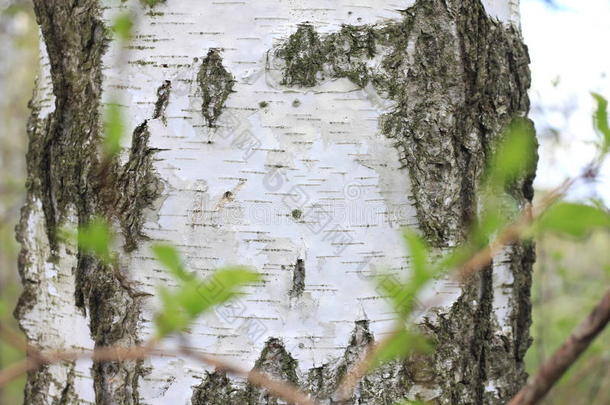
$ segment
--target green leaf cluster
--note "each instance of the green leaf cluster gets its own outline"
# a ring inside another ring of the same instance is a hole
[[[200,316],[211,309],[228,301],[239,295],[242,287],[260,280],[260,275],[244,267],[230,267],[219,269],[207,280],[201,280],[194,274],[187,271],[178,252],[173,246],[157,244],[152,247],[154,256],[173,277],[177,283],[177,288],[171,290],[165,287],[159,288],[162,306],[155,318],[158,337],[163,337],[176,332],[184,331]]]
[[[537,232],[551,232],[576,238],[582,238],[587,236],[593,231],[599,229],[610,229],[610,214],[602,206],[593,206],[579,203],[565,202],[562,201],[555,204],[542,214],[532,228]]]

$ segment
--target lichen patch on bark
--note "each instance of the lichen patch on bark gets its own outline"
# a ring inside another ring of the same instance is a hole
[[[214,127],[216,121],[220,116],[227,100],[229,96],[233,91],[235,80],[233,76],[223,65],[220,50],[215,49],[211,49],[203,60],[197,76],[197,82],[202,99],[201,111],[207,123],[208,127]]]
[[[479,0],[445,2],[437,0],[419,2],[403,12],[403,20],[363,26],[345,26],[338,32],[320,36],[312,25],[304,24],[275,50],[275,56],[284,60],[284,86],[314,87],[325,77],[346,78],[362,88],[371,83],[380,94],[395,103],[393,109],[380,118],[381,133],[395,140],[403,161],[409,170],[421,229],[432,243],[438,246],[452,246],[462,240],[473,216],[474,196],[491,140],[496,139],[515,116],[524,116],[529,107],[526,91],[529,86],[528,55],[517,30],[490,19]]]

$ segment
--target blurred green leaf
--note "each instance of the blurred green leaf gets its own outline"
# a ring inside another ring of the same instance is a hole
[[[468,235],[467,241],[447,253],[439,260],[435,264],[436,268],[433,274],[441,274],[460,267],[466,263],[476,253],[487,246],[493,238],[495,234],[501,230],[509,223],[510,217],[506,216],[500,209],[488,209],[480,215],[480,219],[474,223]]]
[[[242,267],[231,267],[217,270],[211,278],[207,281],[198,285],[190,285],[194,289],[188,288],[180,299],[183,306],[191,314],[196,315],[210,308],[225,303],[239,294],[242,287],[253,282],[260,280],[260,276],[256,273]]]
[[[113,242],[113,238],[112,233],[108,224],[104,219],[99,217],[93,219],[87,224],[79,228],[77,235],[77,242],[79,247],[88,253],[96,256],[101,260],[107,263],[111,263],[113,258],[111,253],[111,249]]]
[[[112,26],[112,30],[116,33],[119,39],[123,41],[129,41],[132,35],[133,24],[133,20],[130,14],[124,13],[115,18]]]
[[[409,401],[411,400],[404,400],[393,404],[396,405],[426,405],[427,403],[423,401],[419,400]]]
[[[160,288],[159,291],[163,307],[162,311],[158,312],[155,317],[155,321],[158,337],[164,337],[176,331],[181,331],[188,327],[191,321],[175,299],[175,294],[172,294],[167,288]]]
[[[378,277],[376,281],[378,290],[389,299],[394,309],[403,320],[413,311],[416,297],[413,292],[414,290],[410,285],[401,283],[397,278],[391,275],[383,275]]]
[[[592,231],[599,228],[610,228],[610,215],[604,210],[600,208],[582,204],[565,202],[560,202],[550,207],[536,222],[534,228],[540,232],[554,232],[580,238],[586,236]]]
[[[424,286],[435,276],[429,261],[429,249],[426,243],[421,237],[411,230],[407,229],[402,233],[408,248],[411,261],[411,273],[410,278],[406,281],[402,281],[391,274],[382,274],[376,278],[377,287],[380,292],[389,298],[396,312],[400,315],[401,319],[406,319],[413,310],[415,305],[417,295]]]
[[[537,143],[534,130],[532,125],[528,120],[522,119],[518,119],[513,121],[507,130],[501,142],[498,143],[492,157],[488,163],[487,183],[495,188],[504,187],[527,172],[531,171],[536,163],[536,156],[535,151],[537,147]]]
[[[605,154],[610,148],[610,127],[608,119],[608,102],[602,95],[595,93],[591,93],[596,102],[597,106],[594,116],[594,121],[595,127],[602,137],[602,149]]]
[[[106,108],[105,120],[104,127],[105,131],[104,148],[107,159],[114,156],[121,150],[121,141],[125,132],[125,128],[124,119],[122,114],[120,105],[116,103],[109,103]]]
[[[426,282],[432,278],[429,265],[429,248],[426,242],[420,236],[410,229],[405,229],[403,232],[403,236],[408,247],[414,276],[412,282],[419,286]]]
[[[189,274],[185,269],[179,254],[174,246],[158,244],[152,247],[154,256],[172,275],[179,285],[173,292],[163,287],[160,291],[160,295],[162,303],[162,310],[155,316],[155,323],[157,327],[157,334],[162,337],[172,333],[185,330],[196,318],[214,307],[222,304],[236,297],[240,292],[242,287],[253,282],[260,280],[260,275],[244,267],[229,267],[217,270],[209,279],[203,282],[193,274]]]
[[[143,3],[147,5],[152,8],[153,7],[161,3],[163,3],[167,0],[141,0],[142,2]]]
[[[183,281],[189,281],[192,277],[185,270],[181,259],[177,250],[174,246],[163,244],[156,244],[151,247],[156,260],[160,263],[176,277]]]
[[[414,333],[404,328],[403,329],[395,333],[390,339],[376,354],[371,363],[371,369],[377,368],[391,361],[404,358],[413,353],[428,353],[432,348],[431,342],[422,335],[418,333]]]
[[[493,235],[506,225],[507,225],[508,219],[500,210],[496,209],[494,210],[488,210],[482,214],[480,219],[473,228],[471,235],[471,242],[477,250],[486,246],[490,241]]]

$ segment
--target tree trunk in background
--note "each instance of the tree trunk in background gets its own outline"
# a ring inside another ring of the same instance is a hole
[[[17,236],[22,246],[19,265],[25,291],[15,312],[30,342],[46,348],[90,348],[108,345],[134,345],[152,336],[156,286],[173,283],[151,256],[150,244],[164,240],[179,246],[189,268],[203,278],[225,264],[249,264],[264,274],[264,282],[250,286],[239,300],[199,319],[187,335],[192,348],[296,383],[326,404],[341,378],[367,344],[392,329],[393,312],[373,284],[372,276],[403,277],[409,272],[409,257],[399,233],[402,226],[417,228],[437,250],[460,244],[477,209],[475,194],[490,146],[514,116],[524,117],[528,111],[529,59],[518,29],[517,5],[508,0],[398,0],[292,2],[287,0],[231,1],[168,0],[152,8],[120,1],[34,1],[43,41],[43,64],[29,122],[28,194]],[[513,245],[465,286],[439,279],[426,294],[440,297],[436,308],[421,308],[418,320],[437,343],[436,353],[388,365],[361,382],[352,403],[389,404],[404,398],[432,400],[442,404],[504,404],[525,380],[523,357],[529,344],[532,245]],[[29,374],[25,397],[28,404],[98,403],[103,404],[270,404],[281,403],[241,381],[181,357],[94,365],[86,361],[53,365]],[[59,227],[82,225],[98,214],[108,218],[121,236],[119,269],[116,273],[56,237]],[[101,175],[100,150],[104,104],[119,102],[132,134],[120,159]],[[127,44],[107,40],[108,28],[116,16],[131,9],[138,17],[133,40]],[[531,176],[512,190],[521,205],[532,198]]]

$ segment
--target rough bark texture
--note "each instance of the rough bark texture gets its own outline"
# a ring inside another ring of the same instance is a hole
[[[37,295],[43,293],[40,276],[35,273],[37,262],[46,262],[62,268],[62,262],[73,261],[75,306],[88,317],[91,336],[95,346],[118,345],[132,346],[137,343],[136,324],[139,313],[137,295],[126,282],[123,270],[106,265],[76,248],[64,246],[57,236],[62,226],[83,226],[96,216],[103,216],[120,222],[127,247],[131,247],[140,235],[142,211],[157,197],[147,141],[146,122],[135,130],[130,157],[124,167],[115,162],[102,162],[98,155],[102,131],[100,122],[102,83],[102,56],[107,46],[108,37],[98,4],[92,1],[50,2],[42,0],[33,2],[48,56],[55,110],[45,117],[39,117],[38,106],[33,103],[33,113],[28,128],[30,143],[27,159],[28,171],[27,189],[28,198],[17,234],[22,246],[20,269],[25,289],[15,314],[23,320],[27,312],[37,305]],[[101,404],[132,404],[138,402],[137,386],[140,373],[138,362],[95,364],[92,369],[96,401]],[[33,373],[26,389],[26,404],[69,403],[74,376],[72,368],[64,381],[55,381],[43,370]],[[36,251],[44,242],[39,239],[27,240],[34,231],[31,224],[35,220],[38,203],[44,214],[44,226],[48,243],[48,252]],[[25,331],[31,341],[46,347],[44,336],[31,336],[26,326]],[[50,398],[48,384],[55,384],[61,395]]]
[[[94,1],[59,1],[33,0],[49,62],[39,87],[43,94],[49,77],[53,99],[35,94],[29,127],[28,196],[17,235],[22,246],[20,270],[25,288],[16,313],[29,340],[44,347],[63,345],[81,347],[136,344],[150,332],[150,281],[166,282],[143,251],[147,230],[156,231],[154,239],[161,239],[162,221],[147,219],[146,213],[162,198],[170,199],[182,192],[213,196],[221,187],[199,178],[176,191],[176,180],[160,176],[160,154],[182,145],[182,127],[172,127],[172,122],[184,119],[201,138],[175,151],[206,150],[222,139],[223,117],[233,97],[259,76],[231,71],[249,62],[224,60],[224,50],[210,44],[204,52],[198,49],[192,63],[159,63],[140,59],[129,62],[129,69],[162,69],[163,79],[154,83],[155,91],[124,85],[134,93],[150,92],[152,109],[136,127],[123,163],[117,158],[109,162],[100,158],[102,91],[119,85],[104,84],[102,59],[109,43],[100,6]],[[381,135],[370,142],[384,157],[383,141],[395,147],[397,162],[371,159],[368,154],[349,153],[378,175],[409,176],[410,187],[401,198],[411,198],[417,226],[435,248],[446,249],[461,243],[477,211],[477,189],[491,145],[513,118],[527,115],[529,78],[527,50],[516,27],[491,18],[480,0],[418,0],[400,12],[398,18],[365,24],[346,24],[332,31],[318,29],[315,21],[290,25],[290,34],[269,47],[265,61],[269,82],[278,73],[280,80],[254,94],[272,98],[276,93],[293,97],[289,112],[296,124],[267,124],[263,113],[276,105],[265,100],[231,110],[264,116],[248,123],[300,140],[289,143],[296,153],[305,154],[317,140],[299,126],[317,120],[302,100],[312,103],[310,94],[367,92],[375,94],[383,105],[376,124]],[[405,398],[430,400],[440,404],[504,404],[525,381],[523,359],[529,343],[531,270],[534,257],[533,245],[525,243],[511,246],[486,269],[472,278],[444,308],[432,308],[422,319],[422,328],[438,343],[434,355],[415,357],[383,367],[361,381],[351,401],[355,404],[390,404]],[[93,364],[89,378],[87,368],[73,364],[54,365],[29,374],[26,392],[27,404],[83,403],[88,398],[102,404],[166,403],[171,398],[188,398],[194,404],[280,404],[265,392],[213,370],[203,370],[175,359],[166,372],[162,364],[130,362]],[[333,392],[369,342],[375,341],[374,323],[385,322],[383,310],[372,310],[377,319],[370,319],[362,302],[382,300],[379,294],[356,298],[363,310],[350,308],[352,320],[339,322],[348,333],[327,332],[334,340],[315,335],[326,333],[331,321],[303,336],[265,335],[254,367],[298,385],[324,403],[334,403]],[[322,241],[336,250],[326,256],[286,240],[274,241],[271,227],[250,233],[245,244],[259,243],[268,260],[261,269],[267,279],[258,287],[285,291],[282,302],[263,293],[248,301],[253,305],[285,306],[286,311],[308,315],[316,291],[334,291],[342,288],[319,276],[326,260],[341,257],[341,267],[369,277],[374,271],[359,266],[384,255],[359,240],[336,238],[354,230],[321,229]],[[240,212],[240,194],[250,173],[263,177],[264,194],[246,203],[266,203],[267,196],[293,196],[268,181],[281,172],[284,179],[299,168],[282,155],[288,147],[278,140],[265,147],[240,138],[231,143],[231,150],[265,151],[264,171],[246,168],[236,178],[222,173],[219,184],[228,179],[237,185],[229,190],[223,189],[213,206],[196,206],[187,212],[197,218],[186,229],[211,228],[198,246],[182,235],[165,237],[187,250],[188,262],[205,275],[222,259],[211,247],[238,244],[228,236],[231,226],[215,216],[233,210]],[[123,236],[120,264],[115,268],[105,265],[56,237],[59,227],[83,225],[96,215],[106,217]],[[249,332],[253,325],[246,323],[236,331],[211,321],[192,336],[218,339],[199,350],[222,347],[227,357],[251,350],[224,343]],[[295,226],[312,226],[310,207],[319,215],[330,205],[284,207],[282,214]],[[87,325],[89,336],[73,340],[58,324],[49,326],[42,320],[54,306],[63,309],[59,317],[77,329]],[[512,186],[510,192],[521,206],[532,198],[533,173]],[[341,118],[337,116],[327,141],[340,148],[354,140],[342,139]],[[150,19],[179,18],[170,1],[145,15]],[[187,86],[194,86],[193,102],[172,108],[173,101]],[[132,49],[146,51],[151,43],[167,40],[141,34]],[[179,368],[184,378],[177,387],[191,386],[193,391],[168,394],[178,376],[167,374]],[[169,163],[178,167],[180,159],[204,162],[215,157],[180,155]],[[342,339],[339,347],[318,349],[305,347],[308,341],[331,345]],[[321,89],[325,82],[341,82],[350,89]],[[314,353],[313,367],[303,366],[299,355]],[[394,188],[379,192],[388,207]],[[265,319],[265,313],[250,317],[240,313],[234,319]],[[225,163],[244,163],[227,152]],[[392,261],[392,270],[400,275],[406,269]],[[344,175],[351,169],[321,166]],[[337,302],[322,312],[333,312],[337,306],[354,304]],[[303,165],[315,167],[316,160],[303,157]],[[266,318],[283,326],[274,311]],[[350,257],[352,247],[366,258]],[[322,202],[337,200],[330,191]],[[242,258],[237,248],[229,259]],[[189,34],[218,35],[192,30]],[[362,188],[371,177],[361,176]],[[284,276],[287,283],[272,284]],[[210,213],[211,221],[199,220]]]

